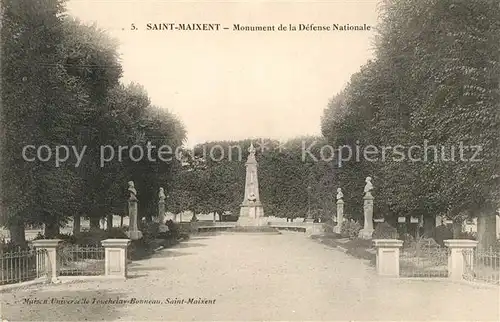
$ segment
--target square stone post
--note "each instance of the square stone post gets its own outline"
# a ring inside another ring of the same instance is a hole
[[[100,242],[105,249],[105,276],[110,278],[127,279],[127,266],[128,262],[127,257],[127,253],[128,245],[132,242],[128,239],[107,239]]]
[[[373,239],[373,244],[376,249],[376,270],[378,275],[394,277],[399,277],[399,255],[400,249],[403,245],[403,241],[395,239]]]
[[[136,240],[142,238],[142,234],[138,227],[138,207],[137,203],[138,201],[136,195],[137,193],[135,189],[133,180],[128,182],[129,186],[128,190],[130,195],[128,202],[129,218],[129,228],[128,237],[133,240]]]
[[[165,224],[165,209],[166,211],[165,200],[166,196],[165,196],[163,188],[160,188],[159,195],[158,209],[159,227],[159,231],[161,232],[165,232],[169,230]]]
[[[340,200],[337,200],[337,224],[335,227],[334,232],[340,234],[341,232],[344,219],[343,217],[344,207],[344,202],[342,199],[338,199]]]
[[[364,197],[364,227],[359,233],[359,237],[365,239],[371,239],[374,231],[373,226],[373,201],[374,199],[370,192],[367,192]]]
[[[477,246],[478,242],[473,240],[449,239],[450,240],[444,240],[444,245],[450,249],[448,257],[448,278],[455,280],[462,280],[465,272],[466,256],[472,268],[474,255],[473,257],[474,248]]]
[[[34,240],[33,243],[35,249],[43,249],[46,251],[45,260],[45,267],[47,271],[49,281],[53,283],[57,283],[59,281],[57,277],[58,277],[57,249],[59,244],[62,240],[58,239],[42,239],[40,240]],[[42,272],[41,262],[37,258],[37,272],[38,274]]]

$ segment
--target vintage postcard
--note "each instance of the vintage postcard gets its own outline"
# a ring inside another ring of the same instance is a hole
[[[0,321],[500,321],[500,3],[496,0],[286,0],[0,0]]]

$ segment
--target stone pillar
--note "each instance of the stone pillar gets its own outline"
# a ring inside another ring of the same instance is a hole
[[[59,243],[63,240],[57,239],[41,239],[39,240],[34,240],[33,244],[36,249],[45,249],[46,253],[45,262],[45,266],[48,276],[49,281],[53,283],[59,283],[58,276],[57,250]],[[37,259],[37,272],[41,274],[42,270],[41,263]]]
[[[473,256],[474,248],[477,246],[478,242],[473,240],[449,239],[444,241],[445,246],[449,248],[450,250],[448,257],[448,278],[455,280],[462,280],[465,272],[465,267],[466,261],[472,265],[473,265]]]
[[[164,189],[160,187],[159,196],[158,209],[159,227],[159,231],[162,232],[166,232],[168,229],[166,225],[165,224],[165,209],[166,211],[165,203],[165,199],[166,197],[164,193]]]
[[[399,277],[399,249],[403,246],[403,241],[394,239],[373,239],[373,244],[376,249],[376,268],[377,274],[382,276]]]
[[[127,257],[127,248],[131,241],[128,239],[107,239],[100,242],[105,249],[105,276],[110,278],[127,279],[127,266],[128,262]]]
[[[364,228],[360,231],[359,236],[360,238],[367,239],[371,239],[374,230],[373,227],[373,201],[374,199],[370,192],[367,192],[364,197]]]
[[[130,196],[128,201],[129,219],[129,228],[128,237],[132,240],[136,240],[142,238],[142,234],[138,228],[138,211],[137,200],[136,195],[137,193],[135,189],[133,181],[129,181],[129,187],[128,192],[129,190]]]
[[[335,226],[335,228],[334,232],[340,234],[341,232],[342,227],[344,218],[343,219],[344,207],[344,202],[342,199],[338,199],[337,202],[337,226]]]

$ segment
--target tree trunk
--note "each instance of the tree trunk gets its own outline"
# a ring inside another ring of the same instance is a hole
[[[453,232],[453,239],[459,239],[462,231],[462,221],[458,219],[454,219],[452,224]]]
[[[120,228],[123,228],[124,222],[124,215],[120,215]]]
[[[108,214],[106,219],[107,223],[107,231],[111,231],[111,230],[113,227],[113,216],[112,214]]]
[[[496,217],[494,211],[487,209],[489,210],[484,210],[478,213],[477,228],[477,236],[478,244],[477,248],[480,250],[487,250],[496,243]]]
[[[21,246],[25,246],[27,243],[26,244],[25,231],[25,226],[23,221],[21,220],[17,220],[14,222],[9,224],[10,239],[13,244]]]
[[[79,214],[75,215],[74,214],[73,221],[73,235],[76,235],[80,233],[81,229],[81,215]]]
[[[96,217],[90,217],[90,230],[99,230],[100,228],[100,218]]]
[[[423,220],[423,231],[424,229],[423,235],[428,238],[435,238],[436,220],[437,219],[433,216],[425,216]]]
[[[60,229],[58,222],[55,220],[51,218],[45,223],[45,237],[48,239],[53,239],[57,237],[57,234],[58,236],[60,232],[59,227]]]

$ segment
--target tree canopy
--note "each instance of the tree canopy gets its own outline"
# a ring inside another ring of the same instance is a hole
[[[2,46],[1,50],[2,98],[3,106],[1,116],[3,133],[2,156],[2,189],[1,194],[3,221],[10,228],[13,242],[24,243],[24,224],[29,223],[45,223],[47,235],[56,235],[59,227],[71,217],[89,216],[93,225],[110,213],[123,213],[126,206],[126,182],[133,179],[143,196],[141,203],[145,214],[151,216],[152,202],[159,186],[170,177],[175,161],[169,162],[151,161],[144,157],[139,160],[127,152],[120,161],[116,156],[104,164],[101,159],[104,146],[116,150],[121,146],[139,146],[146,151],[148,142],[155,144],[181,145],[186,134],[182,123],[166,109],[152,106],[146,91],[138,84],[124,85],[120,83],[122,72],[116,42],[96,26],[84,24],[66,15],[63,1],[2,0]],[[54,155],[67,153],[67,160],[54,165]],[[46,146],[41,158],[36,156],[39,146]],[[70,153],[72,147],[80,154],[81,159]]]
[[[389,147],[390,155],[384,160],[369,161],[365,157],[359,162],[347,162],[339,171],[339,185],[346,187],[357,185],[368,175],[374,178],[376,204],[382,214],[390,220],[399,216],[422,215],[428,218],[444,215],[460,223],[463,218],[485,214],[493,219],[499,205],[500,133],[499,65],[500,9],[497,2],[488,0],[461,1],[451,0],[408,0],[404,1],[384,1],[375,46],[375,59],[362,67],[342,93],[333,98],[323,116],[322,132],[330,143],[352,145],[358,140],[363,146]]]

